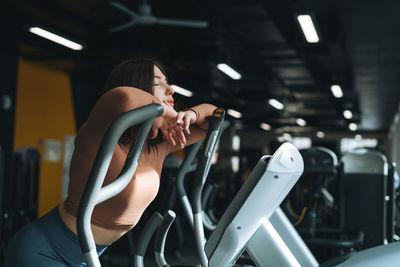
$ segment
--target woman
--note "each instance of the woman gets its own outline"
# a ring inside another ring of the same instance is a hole
[[[163,68],[154,61],[146,59],[126,61],[117,66],[110,75],[105,86],[105,91],[92,110],[87,121],[80,129],[75,139],[75,147],[70,166],[70,180],[67,199],[52,211],[33,223],[25,227],[15,235],[8,248],[6,255],[6,267],[25,266],[81,266],[85,264],[77,238],[76,219],[79,202],[102,138],[110,124],[120,115],[130,110],[152,103],[160,103],[164,109],[163,114],[154,121],[147,143],[143,151],[135,174],[128,186],[118,195],[96,206],[92,215],[92,229],[99,256],[103,253],[107,246],[117,240],[136,225],[145,209],[155,197],[159,188],[162,165],[166,156],[175,151],[205,138],[208,125],[208,119],[216,107],[209,104],[202,104],[178,113],[174,109],[173,90],[168,83]],[[104,183],[106,185],[112,181],[119,175],[131,146],[134,142],[138,127],[132,127],[123,134],[114,152]]]

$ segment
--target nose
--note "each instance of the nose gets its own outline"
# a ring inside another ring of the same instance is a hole
[[[167,94],[173,95],[175,92],[173,88],[169,85],[168,86]]]

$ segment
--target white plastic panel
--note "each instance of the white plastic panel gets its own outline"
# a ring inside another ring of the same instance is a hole
[[[299,152],[291,143],[284,143],[268,161],[269,157],[267,156],[262,157],[222,217],[216,229],[212,234],[206,245],[205,250],[209,260],[209,266],[228,266],[233,263],[240,254],[246,244],[260,226],[265,218],[269,218],[285,197],[297,181],[303,171],[303,161]]]

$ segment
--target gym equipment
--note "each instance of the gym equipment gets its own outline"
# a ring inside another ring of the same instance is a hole
[[[177,190],[179,194],[181,203],[183,207],[186,217],[192,227],[194,227],[192,211],[192,207],[191,205],[184,185],[186,176],[192,169],[193,161],[198,153],[203,142],[204,141],[200,141],[190,146],[187,150],[186,155],[180,167],[178,172],[176,184]],[[223,110],[221,108],[221,116],[212,118],[213,122],[210,124],[209,133],[215,132],[217,138],[211,139],[207,137],[205,140],[211,140],[207,142],[214,142],[213,146],[207,145],[210,149],[214,149],[213,151],[203,153],[211,153],[208,164],[204,164],[203,169],[196,169],[195,177],[200,176],[204,178],[204,183],[208,175],[212,157],[214,155],[215,149],[215,147],[218,142],[220,137],[226,128],[229,127],[230,123],[224,120],[225,115]],[[203,223],[206,229],[210,230],[210,231],[214,230],[216,226],[206,213],[203,213]],[[210,192],[206,193],[203,193],[201,199],[201,206],[204,207],[204,204],[207,202]],[[212,187],[209,187],[205,189],[212,189]],[[217,111],[215,114],[219,114]],[[206,165],[209,168],[205,168]]]
[[[345,181],[344,179],[345,193],[345,198],[352,198],[345,206],[345,211],[346,215],[356,212],[357,216],[352,216],[347,220],[345,220],[345,224],[362,229],[365,233],[366,239],[365,250],[359,252],[339,265],[340,267],[361,266],[398,266],[400,259],[400,242],[388,243],[392,238],[392,231],[385,228],[389,225],[387,220],[394,221],[392,212],[388,211],[388,207],[395,204],[394,191],[393,166],[390,167],[385,156],[381,153],[377,151],[366,149],[359,149],[344,154],[341,160],[344,165]],[[358,204],[369,208],[365,209],[356,209]]]
[[[272,157],[268,156],[262,157],[255,168],[223,215],[217,226],[206,243],[204,239],[201,198],[201,194],[208,171],[213,149],[211,143],[217,133],[210,132],[204,141],[205,145],[199,156],[192,193],[193,213],[193,224],[197,248],[202,266],[231,266],[245,249],[256,263],[272,262],[278,266],[286,266],[299,265],[299,260],[295,257],[269,221],[268,219],[276,209],[300,176],[303,170],[303,162],[300,154],[293,145],[286,143],[279,148]],[[298,236],[291,234],[291,230],[295,231],[292,226],[286,228],[278,211],[274,221],[281,225],[283,229],[287,229],[285,239],[291,241],[300,239],[299,243],[295,244],[292,248],[299,257],[301,264],[305,263],[309,266],[317,266],[318,264],[311,253]],[[190,163],[195,153],[191,150],[184,162]],[[186,196],[182,196],[186,211],[190,206]],[[158,261],[160,266],[164,266],[166,262],[164,258]],[[168,226],[173,218],[168,217]],[[268,247],[269,255],[264,247]],[[213,126],[210,121],[210,129]]]
[[[388,163],[386,158],[381,152],[364,149],[359,149],[354,151],[345,153],[341,159],[344,166],[343,186],[344,190],[343,194],[345,206],[344,207],[344,220],[343,225],[345,228],[356,229],[363,231],[365,235],[363,249],[368,248],[388,243],[387,238],[387,206],[389,201],[393,201],[393,197],[387,196],[388,190],[387,186],[388,180]],[[361,210],[360,207],[368,207]]]
[[[139,267],[144,267],[144,261],[143,261],[148,244],[153,234],[157,229],[157,228],[163,220],[163,217],[157,212],[153,214],[153,215],[144,227],[139,237],[138,241],[138,245],[134,255],[134,266]]]
[[[285,262],[295,263],[297,261],[288,248],[284,249],[284,244],[279,236],[273,233],[276,232],[268,220],[300,176],[303,170],[303,162],[301,156],[295,147],[289,143],[285,143],[275,152],[273,156],[265,156],[261,158],[223,215],[215,230],[211,235],[204,248],[210,266],[231,266],[245,249],[256,263],[264,260],[265,251],[259,251],[260,247],[258,238],[265,240],[269,239],[274,246],[268,246],[278,248],[278,251],[284,251],[284,254],[276,254],[272,255],[283,267]],[[207,263],[202,265],[207,267]]]
[[[155,118],[163,113],[163,109],[161,105],[157,104],[150,104],[125,113],[115,120],[108,129],[103,138],[94,162],[79,206],[77,220],[77,228],[78,236],[83,254],[88,266],[101,266],[97,253],[93,236],[91,229],[91,216],[95,205],[104,201],[116,195],[122,191],[130,181],[134,174],[146,139]],[[103,182],[116,146],[121,135],[129,128],[137,124],[141,124],[136,142],[129,153],[120,175],[111,183],[106,186],[102,187]]]
[[[198,189],[193,190],[192,202],[196,203],[193,208],[194,225],[197,245],[201,260],[202,266],[231,266],[245,249],[256,264],[272,263],[276,266],[300,266],[299,259],[308,262],[301,265],[317,266],[317,263],[307,248],[299,246],[301,257],[296,258],[274,228],[269,219],[301,174],[303,170],[303,162],[299,152],[292,144],[285,143],[277,150],[273,156],[266,156],[262,157],[227,209],[206,244],[202,227],[202,216],[199,193],[206,168],[198,168],[195,185]],[[200,156],[198,166],[207,166]],[[287,231],[286,241],[290,240],[291,236],[290,231]],[[279,214],[274,217],[280,223]]]
[[[7,247],[9,239],[22,227],[36,219],[38,214],[38,195],[39,181],[40,155],[38,149],[31,147],[18,148],[13,154],[12,161],[11,177],[3,181],[3,177],[1,177],[1,188],[3,194],[0,195],[3,202],[1,207],[0,222],[1,231],[0,238],[2,250]]]
[[[399,266],[400,258],[400,242],[395,242],[386,245],[382,245],[367,249],[359,252],[345,261],[338,265],[338,267],[361,267],[359,266],[368,267],[374,267],[378,266],[393,267]]]
[[[361,248],[363,241],[363,232],[350,229],[346,229],[342,227],[343,215],[342,208],[344,204],[341,197],[343,189],[342,182],[342,166],[338,161],[337,157],[333,151],[323,147],[314,147],[306,149],[299,150],[304,160],[304,172],[301,178],[289,194],[284,207],[289,216],[294,220],[298,230],[304,241],[313,251],[317,256],[319,261],[325,261],[332,258],[352,252]]]
[[[5,176],[5,152],[0,148],[0,262],[3,262],[3,257],[5,250],[5,245],[3,241],[4,237],[2,226],[3,224],[4,202],[4,196]]]

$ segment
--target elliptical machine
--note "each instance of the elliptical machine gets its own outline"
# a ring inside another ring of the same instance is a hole
[[[193,225],[198,253],[202,266],[232,266],[245,249],[257,266],[264,266],[268,263],[272,266],[318,266],[317,262],[313,256],[278,206],[300,176],[303,170],[303,162],[300,154],[294,146],[288,143],[283,144],[272,156],[266,156],[262,157],[224,214],[207,242],[205,240],[203,225],[203,215],[201,203],[201,194],[208,172],[213,148],[216,142],[214,129],[218,129],[221,120],[213,124],[211,119],[209,132],[204,142],[206,144],[200,152],[195,177],[190,206],[188,198],[184,196],[181,198],[186,211],[192,210]],[[174,213],[168,211],[158,229],[155,242],[155,256],[159,266],[168,266],[164,256],[164,245],[168,230],[174,219]],[[190,163],[195,156],[188,152],[188,156],[184,162]],[[147,234],[152,232],[146,230]],[[149,241],[149,237],[144,239]]]

